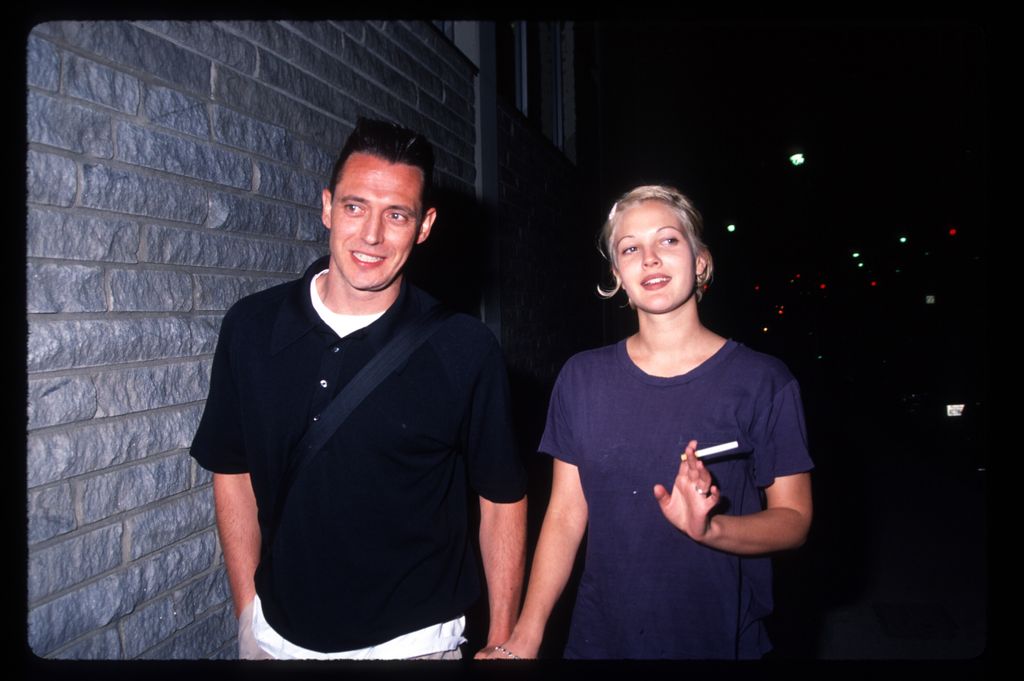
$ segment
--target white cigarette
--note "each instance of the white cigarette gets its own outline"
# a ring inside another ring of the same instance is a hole
[[[696,450],[694,453],[697,458],[720,453],[736,449],[739,447],[738,441],[732,441],[730,442]]]

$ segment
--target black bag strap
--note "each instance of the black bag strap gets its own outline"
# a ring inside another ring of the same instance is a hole
[[[263,543],[264,551],[269,551],[281,519],[288,493],[301,473],[358,405],[386,378],[391,374],[454,313],[440,305],[434,305],[403,328],[381,348],[378,352],[344,387],[306,431],[289,457],[275,504],[275,512],[269,525],[269,532]]]

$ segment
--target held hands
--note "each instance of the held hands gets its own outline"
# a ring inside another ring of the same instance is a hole
[[[654,494],[664,515],[669,522],[696,541],[702,541],[710,526],[709,512],[719,503],[719,490],[712,482],[712,477],[695,454],[697,443],[692,439],[687,446],[671,491],[660,484],[654,485]]]
[[[508,660],[531,659],[536,658],[540,645],[540,638],[528,631],[514,632],[507,641],[498,645],[490,645],[477,652],[473,659],[487,659]]]
[[[474,658],[479,660],[484,659],[517,660],[524,658],[516,654],[504,645],[487,646],[475,654]]]

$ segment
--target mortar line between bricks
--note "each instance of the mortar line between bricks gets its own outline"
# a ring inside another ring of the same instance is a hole
[[[190,447],[181,447],[156,453],[100,469],[88,471],[26,489],[26,494],[57,487],[63,484],[69,485],[73,496],[74,511],[76,516],[76,528],[65,533],[30,544],[32,550],[41,550],[60,543],[64,540],[80,536],[113,524],[123,522],[128,515],[160,503],[189,491],[200,490],[213,482],[195,485],[190,481],[189,487],[166,497],[155,499],[130,509],[119,511],[84,524],[79,523],[82,489],[80,484],[108,473],[127,469],[144,464],[148,464],[190,452]]]
[[[260,270],[235,267],[218,267],[207,265],[196,265],[139,260],[132,261],[114,260],[76,259],[65,256],[55,257],[34,255],[25,257],[31,261],[50,262],[71,265],[94,265],[112,268],[129,269],[140,271],[173,271],[190,274],[233,275],[240,277],[253,278],[257,277],[287,280],[301,275],[302,269],[290,270]],[[286,237],[266,237],[248,232],[241,232],[222,230],[211,230],[207,228],[185,229],[160,225],[180,232],[189,231],[243,241],[247,243],[262,243],[299,249],[322,250],[325,255],[329,246],[326,242],[294,239],[290,240]],[[158,310],[142,311],[114,311],[110,314],[143,312],[162,313],[179,313],[188,311]],[[146,243],[146,239],[140,239],[140,244]],[[41,314],[61,314],[59,313],[37,313]]]
[[[249,189],[199,178],[193,175],[175,173],[170,171],[137,164],[111,157],[95,157],[38,142],[30,142],[27,150],[61,156],[76,163],[102,166],[162,181],[170,181],[207,191],[215,191],[222,192],[232,190],[245,194],[252,194]],[[174,221],[164,218],[135,214],[107,211],[130,219],[141,220],[168,221],[177,225],[202,226],[196,223],[181,221]],[[292,166],[278,160],[270,159],[270,162],[298,175],[315,179],[319,184],[323,179],[319,175],[301,168]],[[292,206],[307,207],[306,204],[293,202],[280,198],[253,194],[256,199],[276,200]],[[236,155],[252,160],[253,152],[239,153],[238,148],[225,146],[220,150],[226,150]],[[81,208],[102,211],[105,209],[92,206],[81,206]],[[208,146],[214,144],[207,141]]]
[[[105,67],[134,77],[141,81],[151,82],[163,86],[169,86],[190,92],[186,87],[178,83],[165,80],[151,73],[124,61],[113,61],[108,57],[100,53],[86,50],[87,49],[66,41],[58,35],[46,34],[36,34],[36,37],[72,55],[84,58]],[[197,52],[171,40],[164,35],[150,31],[145,32],[171,44],[178,48],[184,48],[196,56],[206,60],[212,60],[209,56]],[[122,22],[139,30],[146,30],[135,22]],[[67,96],[61,87],[61,94]],[[61,59],[62,65],[65,60]]]
[[[96,531],[122,524],[124,519],[112,517],[103,519],[75,529],[66,533],[37,542],[28,545],[30,563],[31,565],[31,554],[40,552],[90,533]],[[107,575],[125,567],[126,563],[122,556],[116,566],[105,571],[100,575]],[[44,600],[40,599],[29,604],[33,606]],[[47,595],[45,599],[49,599],[51,595]],[[74,590],[66,589],[62,591]]]
[[[89,377],[101,373],[110,373],[145,368],[203,363],[213,359],[214,353],[210,352],[196,355],[184,355],[155,359],[113,364],[73,367],[28,373],[28,379],[33,380],[50,379],[77,376],[84,376]],[[135,412],[127,412],[131,414],[147,413],[148,409]],[[91,419],[73,423],[83,423],[91,421]],[[163,405],[159,408],[177,405]]]
[[[276,279],[283,283],[294,280],[301,272],[270,273],[262,272],[254,272],[252,276],[245,276],[239,273],[251,272],[247,270],[219,269],[208,267],[197,267],[145,261],[133,262],[71,259],[64,257],[32,256],[28,255],[25,263],[102,268],[109,272],[120,270],[136,272],[167,272],[178,273],[189,276],[201,274],[232,276],[224,273],[238,274],[236,278],[254,279],[259,278]],[[107,319],[109,315],[126,314],[146,314],[150,315],[167,314],[184,314],[206,311],[199,309],[174,311],[169,310],[139,311],[121,311],[70,313],[25,313],[29,315],[45,315],[45,319],[57,319],[59,315],[67,315],[69,319],[74,315],[103,315]]]
[[[112,120],[120,118],[133,121],[146,120],[137,113],[131,113],[91,100],[75,96],[62,90],[55,92],[43,89],[33,85],[27,85],[27,92],[32,92],[50,99],[59,100],[90,111],[110,117]],[[114,69],[120,73],[126,75],[122,69]]]
[[[169,544],[158,548],[132,559],[122,562],[116,566],[27,604],[29,610],[37,609],[76,591],[79,591],[120,572],[125,572],[163,552],[167,552],[199,538],[208,533],[213,534],[215,542],[219,542],[215,522]],[[180,583],[151,595],[147,593],[145,598],[137,604],[136,609],[180,587]],[[179,500],[185,493],[180,494],[160,500],[140,509],[134,509],[136,515],[161,505]],[[28,547],[34,552],[59,543],[46,540],[52,543],[45,547],[41,543]],[[65,540],[72,539],[84,533],[69,533],[59,536]],[[211,565],[204,569],[204,573],[208,571],[217,569],[219,565],[215,560],[211,560]],[[120,517],[106,524],[127,523],[128,517]],[[98,522],[89,525],[93,529],[101,529],[102,525]],[[124,533],[129,531],[127,524],[125,524]]]
[[[65,596],[89,587],[120,572],[129,570],[134,566],[151,558],[163,551],[170,551],[178,546],[197,539],[212,531],[217,544],[215,525],[209,525],[180,540],[139,557],[120,564],[64,589],[60,589],[37,600],[27,604],[29,610],[34,610]],[[159,599],[181,588],[186,584],[204,579],[221,566],[217,563],[212,561],[209,566],[195,574],[191,574],[184,580],[152,595],[148,594],[133,607],[131,612],[150,604]],[[69,644],[87,637],[98,630],[90,631],[72,640]],[[60,648],[67,648],[69,645],[61,645]],[[124,615],[117,620],[124,621]]]
[[[90,630],[75,638],[40,656],[46,659],[62,659],[62,652],[73,649],[75,645],[93,636],[97,636],[110,629],[117,630],[122,651],[123,653],[123,641],[120,630],[120,618],[119,618],[98,629]]]
[[[228,230],[208,227],[199,224],[189,223],[171,223],[167,225],[159,225],[181,231],[189,231],[207,235],[238,239],[250,242],[260,242],[270,244],[276,244],[299,247],[319,244],[321,242],[299,240],[289,237],[266,235],[252,232]],[[142,221],[147,224],[156,224],[160,221],[147,219]],[[258,197],[261,195],[250,194],[250,196]],[[292,203],[291,207],[301,205]],[[178,265],[182,267],[191,267],[188,265]]]
[[[369,73],[345,61],[327,49],[285,23],[272,21],[282,29],[287,31],[310,48],[316,50],[332,61],[338,71],[349,70],[364,78],[386,94],[390,94],[390,90],[385,84],[380,82]],[[257,64],[260,64],[259,55],[260,50],[264,51],[286,63],[291,67],[344,95],[349,96],[346,90],[337,86],[336,81],[328,80],[325,76],[311,70],[294,59],[260,42],[255,41],[249,36],[241,34],[228,25],[222,25],[223,29],[228,30],[241,39],[247,41],[257,49]],[[256,75],[242,74],[255,80],[266,86],[275,89],[279,89],[265,80],[260,75],[261,69],[257,68]],[[415,79],[396,68],[391,68],[415,86]],[[373,56],[387,66],[391,66],[378,55]],[[397,102],[402,100],[392,96]]]
[[[51,435],[66,431],[71,431],[114,424],[120,421],[130,421],[142,414],[158,416],[178,411],[183,412],[189,409],[201,406],[205,403],[205,399],[190,402],[163,406],[140,412],[134,412],[102,417],[95,417],[89,420],[59,424],[32,429],[29,434],[41,436]],[[212,353],[207,356],[212,358]]]
[[[156,463],[190,453],[190,447],[176,447],[176,448],[150,454],[134,459],[130,459],[98,469],[77,473],[61,479],[61,481],[76,485],[113,473],[123,471],[143,465]],[[109,516],[95,520],[88,524],[79,525],[85,528],[109,518],[115,518],[124,513],[129,513],[147,505],[142,504],[131,509],[117,512]],[[174,495],[153,500],[148,503],[154,503],[169,498]],[[183,490],[196,489],[203,486],[195,487],[190,485]],[[32,491],[36,488],[28,488]]]
[[[174,227],[203,227],[191,222],[177,221],[165,218],[125,213],[89,206],[59,206],[31,201],[26,201],[26,208],[75,216],[82,214],[108,220],[112,216],[124,221],[143,223],[159,224]],[[276,197],[255,194],[250,190],[228,186],[216,185],[215,191],[220,194],[225,194],[241,199],[250,199],[256,202],[302,211],[304,210],[318,217],[321,210],[314,204],[301,204]],[[66,156],[69,152],[63,149],[47,147],[45,153],[50,153],[49,148],[61,153],[52,155],[60,155],[76,163],[80,172],[83,158],[81,154]],[[205,227],[204,229],[214,233],[251,234],[246,231],[225,230],[220,228]],[[32,142],[29,149],[39,151],[32,146],[46,146]],[[128,166],[135,169],[152,170],[141,166]],[[300,243],[309,243],[305,241],[296,240]],[[110,159],[100,159],[105,162]],[[318,178],[321,183],[324,178]],[[94,159],[86,158],[90,162]]]
[[[254,75],[243,73],[227,65],[222,65],[223,69],[230,70],[239,77],[256,83],[262,87],[287,98],[310,110],[321,114],[333,120],[343,124],[351,124],[355,121],[347,121],[336,113],[322,108],[310,101],[303,99],[264,80]],[[229,108],[266,123],[280,126],[279,124],[253,116],[253,111],[240,110],[226,104],[221,99],[213,99],[212,103]],[[342,94],[349,96],[342,90],[337,90]],[[309,138],[303,135],[302,138],[308,140]],[[287,63],[294,66],[292,62]]]
[[[449,69],[458,78],[471,86],[476,76],[478,69],[458,48],[453,47],[454,50],[463,61],[464,59],[472,70],[472,74],[468,77],[463,76],[458,67],[452,64],[411,29],[399,22],[393,22],[401,27],[412,39],[417,41],[426,51],[436,56],[441,64]],[[381,39],[388,41],[414,61],[420,64],[429,72],[445,83],[450,82],[448,77],[432,68],[413,53],[408,50],[404,43],[397,39],[400,35],[392,35],[370,24],[368,29],[376,31]],[[376,50],[366,45],[365,38],[363,43],[365,47],[380,58],[384,58]],[[445,37],[446,44],[450,44]]]
[[[175,627],[174,632],[168,637],[143,650],[129,659],[144,659],[145,655],[159,649],[169,646],[174,639],[201,625],[208,619],[217,615],[217,611],[231,606],[230,596],[228,599],[214,604],[201,612],[194,613],[193,620],[180,628]],[[177,605],[172,592],[185,587],[188,582],[183,582],[180,586],[171,591],[171,607],[176,609]],[[232,638],[221,644],[221,648],[231,644]],[[198,579],[205,579],[209,573],[205,573]],[[160,597],[164,596],[167,592],[163,592]]]
[[[217,615],[212,613],[210,616],[195,619],[187,625],[177,630],[169,637],[161,641],[135,656],[133,659],[137,660],[150,659],[173,659],[171,658],[147,658],[146,656],[157,651],[170,648],[176,638],[187,636],[190,633],[206,623],[210,619]],[[224,609],[225,605],[231,606],[228,604],[223,604],[216,607]]]
[[[175,129],[169,129],[149,119],[140,116],[132,117],[125,116],[118,119],[132,124],[147,131],[203,145],[218,150],[259,160],[264,160],[284,165],[290,169],[309,173],[300,165],[291,165],[287,162],[275,157],[266,155],[250,148],[235,146],[217,139],[211,122],[210,127],[209,137],[201,137]],[[241,110],[217,100],[199,100],[203,105],[213,105],[233,112],[261,123],[279,128],[288,132],[283,126],[256,118],[249,112]],[[233,185],[223,185],[244,191],[249,190],[237,188]],[[134,166],[154,170],[147,166]],[[116,130],[117,125],[111,125]]]
[[[478,70],[477,66],[431,21],[421,21],[415,23],[426,27],[428,31],[434,35],[434,42],[444,45],[445,49],[441,50],[428,43],[425,36],[421,37],[414,30],[408,29],[424,46],[437,56],[451,68],[457,71],[459,67],[450,60],[445,54],[451,55],[461,62],[463,67],[469,67],[475,74]]]
[[[218,66],[226,66],[230,68],[230,65],[208,54],[198,51],[190,44],[181,42],[178,38],[166,34],[161,32],[156,28],[146,24],[146,20],[137,20],[129,22],[130,24],[141,31],[157,37],[172,44],[201,58],[205,59]],[[207,23],[224,31],[225,27],[221,22],[213,21],[202,22]],[[250,40],[245,41],[251,44]],[[147,73],[146,76],[152,76]]]

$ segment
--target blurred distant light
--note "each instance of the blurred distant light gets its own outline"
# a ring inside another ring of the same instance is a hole
[[[801,274],[799,273],[797,273],[794,275],[796,280],[801,278]]]
[[[768,328],[769,327],[765,326],[763,327],[762,328],[762,332],[766,333],[768,332]]]
[[[925,303],[928,304],[935,304],[936,302],[936,297],[933,295],[926,295],[925,298]]]
[[[754,286],[754,290],[757,291],[761,290],[760,289],[760,285],[759,284],[755,284]]]
[[[793,166],[799,166],[805,163],[805,156],[801,153],[795,153],[788,157]]]
[[[823,359],[823,355],[817,355],[817,359],[819,360]]]
[[[877,281],[873,280],[870,282],[870,286],[872,287],[876,287],[877,285]]]
[[[957,229],[955,228],[950,228],[948,231],[949,235],[951,236],[955,236],[957,233]]]
[[[818,288],[822,290],[826,289],[826,285],[825,283],[821,283]]]
[[[957,417],[962,416],[965,408],[965,404],[947,404],[946,407],[946,412],[947,416],[952,417]]]
[[[859,262],[858,264],[857,262],[857,267],[860,268],[864,267],[864,262]]]
[[[736,225],[734,224],[730,224],[726,226],[726,230],[731,233],[735,232],[736,230]]]
[[[856,259],[860,257],[860,252],[856,251],[855,251],[850,255],[855,259]]]
[[[907,238],[906,236],[902,236],[900,237],[899,238],[899,242],[902,243],[907,243]]]

